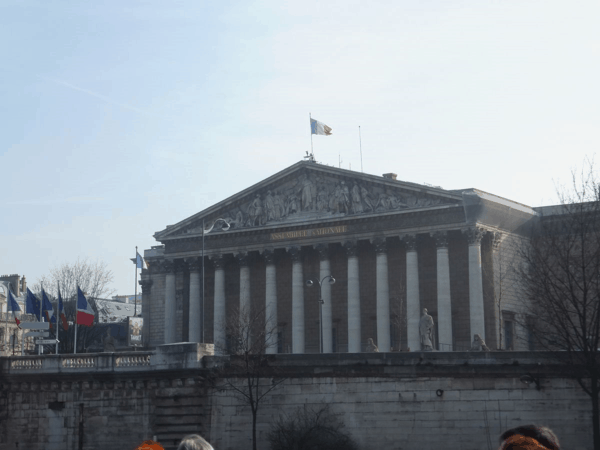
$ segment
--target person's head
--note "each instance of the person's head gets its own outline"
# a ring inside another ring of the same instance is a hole
[[[214,450],[213,448],[205,439],[198,435],[194,434],[195,435],[189,435],[184,437],[179,445],[178,450]]]
[[[558,438],[548,427],[536,425],[525,425],[506,430],[500,437],[501,445],[499,450],[513,450],[531,448],[535,448],[536,443],[540,449],[556,450],[560,450],[560,446]]]

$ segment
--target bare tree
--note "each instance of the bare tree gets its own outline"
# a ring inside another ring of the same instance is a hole
[[[42,286],[56,310],[57,304],[58,288],[60,288],[67,320],[73,324],[75,323],[77,294],[78,285],[95,311],[94,327],[80,327],[78,331],[78,352],[84,351],[93,341],[98,340],[106,330],[95,329],[98,322],[98,311],[95,300],[99,298],[107,298],[116,292],[111,287],[113,280],[113,275],[104,262],[100,261],[90,262],[86,259],[79,259],[72,263],[67,262],[50,269],[49,275],[43,276],[33,285],[32,290],[40,299]],[[59,348],[61,353],[68,353],[73,352],[74,342],[74,325],[71,325],[66,333],[61,327],[59,334]],[[52,346],[48,346],[48,350],[53,350]],[[60,322],[57,316],[58,327]],[[55,309],[55,314],[59,314]]]
[[[598,403],[600,388],[600,197],[598,180],[592,162],[587,161],[580,173],[573,173],[570,187],[557,188],[561,204],[557,206],[540,208],[541,215],[534,227],[529,244],[521,246],[520,255],[525,263],[521,271],[524,295],[529,302],[529,314],[535,318],[534,335],[539,346],[552,352],[553,357],[562,362],[567,374],[575,379],[592,400],[592,412],[594,448],[600,448],[600,416]]]
[[[292,415],[280,415],[278,421],[274,423],[268,436],[271,450],[285,450],[289,449],[302,450],[322,449],[333,450],[356,450],[358,447],[351,437],[346,433],[344,423],[330,411],[329,405],[325,405],[318,408],[298,408]]]
[[[278,375],[278,371],[270,365],[276,355],[267,354],[268,349],[272,348],[277,335],[276,320],[265,320],[265,309],[235,308],[230,312],[224,325],[227,341],[226,348],[216,350],[230,355],[228,364],[218,371],[217,388],[229,391],[250,407],[252,415],[252,436],[253,450],[257,450],[256,424],[258,411],[263,399],[283,382],[285,378]]]

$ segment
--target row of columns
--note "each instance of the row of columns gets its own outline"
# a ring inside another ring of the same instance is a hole
[[[437,232],[433,234],[437,249],[437,283],[438,339],[440,350],[451,351],[453,341],[449,261],[447,232]],[[481,257],[481,240],[485,230],[478,228],[465,230],[468,240],[469,300],[470,333],[485,336]],[[403,238],[406,246],[406,296],[407,318],[407,346],[414,351],[421,348],[419,325],[421,314],[419,291],[419,279],[418,258],[415,235],[408,235]],[[377,344],[381,352],[390,351],[389,273],[386,240],[374,240],[376,255],[376,306]],[[362,352],[359,265],[356,242],[347,242],[344,246],[347,256],[347,273],[348,353]],[[292,353],[305,353],[304,278],[300,248],[290,248],[292,263]],[[265,334],[271,337],[266,348],[267,353],[277,353],[277,272],[273,250],[265,250],[263,254],[266,262],[265,308],[267,329]],[[225,348],[226,338],[224,326],[226,318],[224,260],[222,256],[211,257],[215,269],[214,284],[214,343],[216,348]],[[196,261],[190,267],[189,339],[193,342],[202,342],[200,293],[200,264]],[[166,270],[165,289],[165,343],[176,343],[175,300],[175,276],[172,266]],[[321,290],[322,300],[322,330],[323,352],[333,352],[331,284],[324,282]],[[238,254],[237,258],[240,265],[240,311],[247,311],[250,307],[250,273],[247,254]],[[322,244],[317,247],[320,258],[320,280],[331,275],[328,245]]]

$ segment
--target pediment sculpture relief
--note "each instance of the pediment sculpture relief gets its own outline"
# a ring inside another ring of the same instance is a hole
[[[252,198],[222,215],[233,228],[248,228],[264,226],[268,224],[301,222],[314,219],[326,220],[331,218],[355,215],[379,213],[412,208],[419,208],[441,204],[442,199],[427,195],[417,194],[383,186],[365,186],[358,180],[342,180],[308,174],[303,174],[295,181],[267,188],[255,193]],[[201,228],[187,229],[186,233],[200,232]]]

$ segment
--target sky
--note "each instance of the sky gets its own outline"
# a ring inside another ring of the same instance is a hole
[[[363,172],[378,175],[393,171],[402,180],[454,189],[475,188],[535,207],[557,203],[555,186],[565,183],[586,158],[595,158],[600,144],[600,1],[502,0],[287,1],[103,0],[99,2],[4,0],[0,4],[0,165],[1,169],[0,274],[19,273],[33,283],[59,265],[82,259],[104,262],[113,273],[115,294],[133,294],[135,288],[134,253],[158,244],[152,235],[300,161],[310,147],[309,114],[333,128],[332,136],[314,136],[313,143],[317,162],[361,171],[360,128]]]

